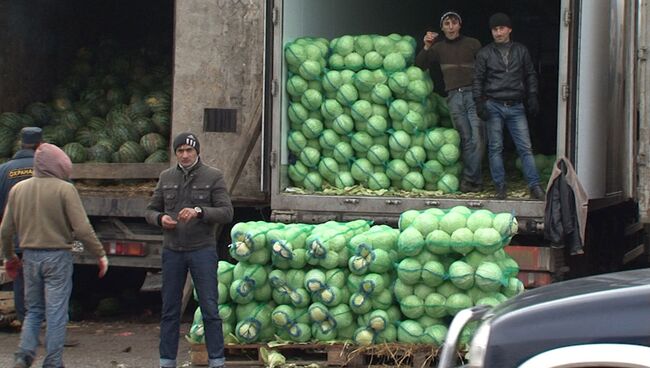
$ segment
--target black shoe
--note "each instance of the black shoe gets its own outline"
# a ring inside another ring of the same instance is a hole
[[[481,192],[483,189],[481,184],[475,184],[465,180],[462,180],[460,186],[460,191],[464,193],[475,192]]]
[[[496,199],[503,200],[507,198],[507,191],[505,187],[501,188],[497,188],[497,189],[495,197]]]
[[[540,185],[534,185],[530,190],[530,194],[532,199],[539,200],[545,200],[545,192]]]

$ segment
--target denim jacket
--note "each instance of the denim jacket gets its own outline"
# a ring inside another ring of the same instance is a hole
[[[233,217],[233,209],[222,172],[217,169],[204,164],[200,160],[187,173],[177,165],[164,171],[160,174],[159,181],[145,212],[145,217],[148,223],[161,226],[160,221],[162,215],[166,214],[176,219],[180,210],[187,207],[192,208],[197,206],[202,208],[203,214],[201,218],[195,218],[185,223],[178,221],[175,229],[163,229],[163,246],[173,250],[184,251],[193,250],[217,244],[216,233],[218,224],[223,224],[231,222]]]

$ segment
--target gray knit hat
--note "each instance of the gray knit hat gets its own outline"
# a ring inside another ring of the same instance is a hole
[[[440,21],[440,27],[441,29],[443,25],[443,21],[448,17],[453,17],[457,18],[459,23],[462,25],[462,19],[458,12],[452,11],[448,11],[441,16]]]

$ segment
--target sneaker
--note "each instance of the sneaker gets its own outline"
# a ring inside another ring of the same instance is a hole
[[[530,190],[530,194],[532,199],[539,200],[545,200],[545,192],[540,185],[534,185]]]
[[[501,200],[505,200],[507,197],[507,191],[505,187],[501,187],[503,188],[497,188],[495,198]]]

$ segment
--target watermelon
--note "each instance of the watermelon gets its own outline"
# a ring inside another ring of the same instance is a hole
[[[87,150],[87,161],[107,163],[111,161],[113,150],[108,146],[104,144],[99,143],[94,145]]]
[[[167,150],[157,150],[151,154],[146,158],[144,162],[147,163],[164,163],[169,161],[169,155]]]
[[[121,145],[117,152],[118,154],[119,161],[125,163],[133,163],[142,162],[147,158],[147,153],[143,147],[137,143],[133,141],[127,141]]]
[[[156,91],[146,96],[144,101],[149,107],[153,112],[168,112],[170,109],[170,97],[166,92],[162,91]]]
[[[77,142],[72,142],[67,144],[63,147],[63,151],[68,155],[72,163],[81,163],[86,161],[87,157],[86,148],[81,144]]]
[[[150,155],[159,150],[165,150],[168,144],[167,139],[161,135],[157,133],[149,133],[142,136],[140,140],[140,144],[149,155]]]
[[[76,132],[74,137],[75,141],[81,144],[86,147],[90,147],[96,143],[98,139],[98,135],[91,130],[91,129],[86,126],[79,128]]]

